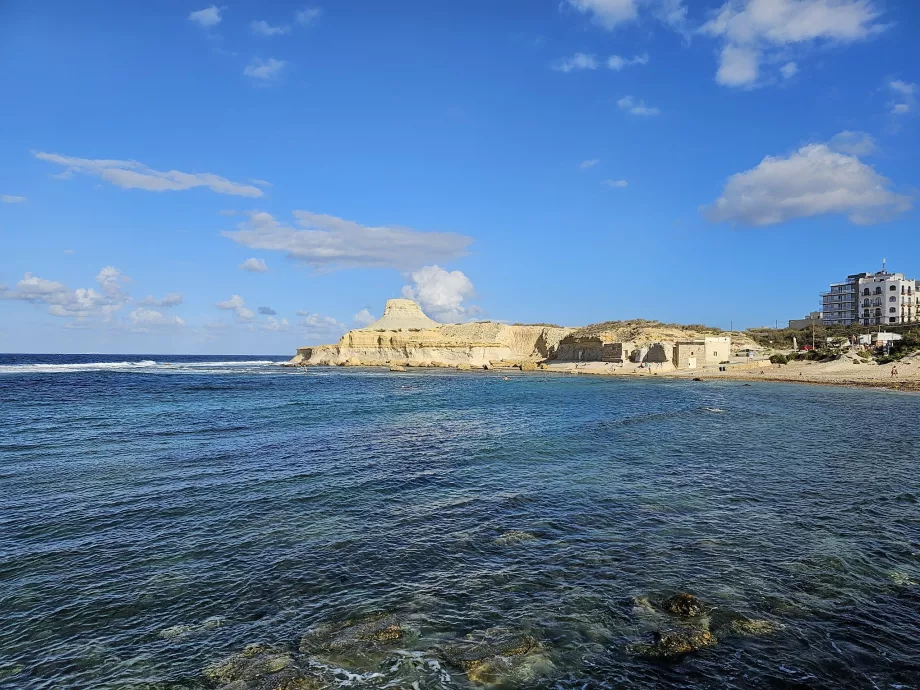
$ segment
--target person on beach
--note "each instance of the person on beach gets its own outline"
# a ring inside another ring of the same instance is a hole
[[[892,378],[897,377],[898,373],[897,367],[895,364],[892,368],[891,372],[891,376]]]

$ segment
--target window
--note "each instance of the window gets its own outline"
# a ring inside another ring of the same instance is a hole
[[[876,309],[875,311],[875,315],[876,317],[880,317],[882,314],[882,310],[880,309]]]
[[[878,285],[875,289],[875,294],[878,295],[882,294],[882,288],[879,286]]]
[[[863,304],[864,307],[866,307],[870,306],[870,300],[868,299],[864,299]]]
[[[890,323],[894,323],[896,322],[896,318],[892,317],[888,319]]]
[[[864,318],[868,318],[870,315],[870,311],[867,309],[865,309],[863,314]]]
[[[889,307],[889,313],[897,313],[897,311],[895,307],[891,307],[890,309]]]
[[[892,296],[889,298],[889,302],[896,302],[897,300],[896,296]]]
[[[866,295],[870,295],[870,291],[869,288],[865,288],[863,294]]]
[[[896,285],[891,285],[889,289],[891,290],[889,291],[896,291],[897,287]]]

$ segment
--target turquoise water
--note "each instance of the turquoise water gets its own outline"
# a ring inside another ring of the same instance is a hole
[[[920,395],[797,385],[520,375],[507,382],[491,373],[280,368],[265,358],[71,358],[0,357],[0,610],[0,688],[201,688],[215,686],[203,669],[257,642],[297,664],[317,687],[524,688],[920,688]],[[656,631],[709,629],[719,643],[665,660],[649,654]],[[399,622],[398,640],[366,640],[340,626],[380,615]],[[665,597],[688,591],[705,603],[707,615],[690,621],[663,611]],[[488,674],[457,660],[456,645],[489,650]],[[482,640],[526,640],[527,653],[495,651]],[[268,670],[231,687],[279,687]]]

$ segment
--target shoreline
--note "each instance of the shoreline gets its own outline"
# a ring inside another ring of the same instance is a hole
[[[553,362],[525,368],[510,364],[493,366],[488,369],[452,366],[411,366],[388,370],[393,373],[430,369],[499,375],[546,374],[636,379],[659,378],[709,381],[722,380],[748,382],[787,383],[858,388],[868,388],[920,393],[920,361],[905,361],[898,364],[899,376],[890,378],[890,370],[887,366],[867,364],[851,365],[849,371],[842,362],[799,362],[778,366],[765,361],[763,367],[748,367],[719,371],[717,367],[683,370],[648,371],[637,367],[616,367],[600,362]],[[367,363],[360,365],[309,365],[302,368],[349,368],[388,369],[392,365]]]

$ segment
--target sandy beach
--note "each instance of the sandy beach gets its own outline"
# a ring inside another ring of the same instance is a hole
[[[828,362],[796,362],[785,365],[775,365],[766,360],[762,366],[750,367],[727,366],[725,371],[720,371],[718,366],[700,368],[692,370],[672,370],[658,372],[633,365],[620,366],[601,362],[567,363],[549,363],[544,370],[577,374],[646,377],[657,376],[675,378],[691,378],[783,382],[884,388],[911,391],[920,391],[920,353],[897,362],[897,376],[892,376],[892,364],[880,365],[873,363],[855,363],[849,358]]]

